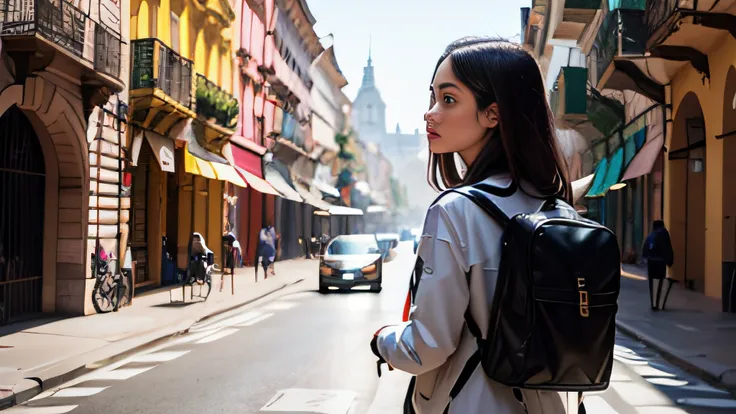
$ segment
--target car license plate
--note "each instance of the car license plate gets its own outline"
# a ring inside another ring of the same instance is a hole
[[[342,276],[343,280],[354,280],[354,274],[352,273],[344,273]]]

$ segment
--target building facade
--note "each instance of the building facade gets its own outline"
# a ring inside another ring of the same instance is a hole
[[[124,227],[128,200],[120,196],[119,185],[122,134],[125,128],[127,61],[127,3],[103,0],[74,5],[68,2],[43,1],[31,3],[13,0],[4,0],[0,10],[0,130],[4,143],[0,152],[0,218],[0,325],[40,312],[89,313],[92,309],[89,299],[94,280],[90,278],[90,253],[94,252],[93,236],[100,235],[107,249],[114,253],[119,250],[114,232],[110,233],[109,228]],[[49,19],[56,14],[64,15],[64,19]]]
[[[551,100],[559,118],[575,120],[578,125],[592,124],[597,131],[586,135],[591,140],[587,166],[593,167],[584,186],[589,213],[616,230],[623,247],[624,260],[636,261],[640,253],[640,241],[650,230],[652,220],[663,219],[671,233],[676,259],[671,274],[689,288],[723,300],[725,310],[733,310],[734,241],[736,232],[731,213],[735,195],[729,185],[733,176],[727,157],[736,126],[732,121],[736,110],[736,68],[735,64],[736,42],[732,29],[736,21],[736,5],[733,1],[700,3],[661,1],[591,1],[584,4],[590,18],[582,22],[576,17],[581,8],[563,2],[522,10],[526,36],[523,42],[538,55],[547,52],[547,79],[555,79]],[[585,57],[585,62],[568,59],[572,50]]]

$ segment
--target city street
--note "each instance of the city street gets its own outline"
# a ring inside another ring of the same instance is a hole
[[[304,271],[307,280],[271,296],[196,326],[188,333],[110,366],[100,369],[38,396],[24,405],[10,409],[7,413],[67,413],[83,414],[106,413],[286,413],[312,412],[334,414],[357,413],[400,413],[407,377],[392,371],[379,380],[376,375],[375,359],[368,346],[371,335],[379,326],[399,320],[413,257],[410,243],[401,243],[398,258],[385,266],[383,293],[378,294],[362,291],[322,295],[317,292],[317,265],[313,260]],[[616,363],[611,387],[603,393],[586,395],[587,413],[619,413],[666,414],[689,413],[736,413],[736,401],[727,392],[716,389],[663,361],[656,352],[624,336],[617,337]]]

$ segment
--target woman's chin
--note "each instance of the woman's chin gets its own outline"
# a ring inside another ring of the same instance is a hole
[[[430,152],[436,155],[446,154],[444,153],[453,152],[446,148],[439,142],[438,141],[440,140],[429,140],[429,148]]]

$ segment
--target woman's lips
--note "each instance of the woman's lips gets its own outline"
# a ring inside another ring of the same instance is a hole
[[[433,128],[427,127],[426,130],[428,139],[433,140],[441,138],[441,137]]]

